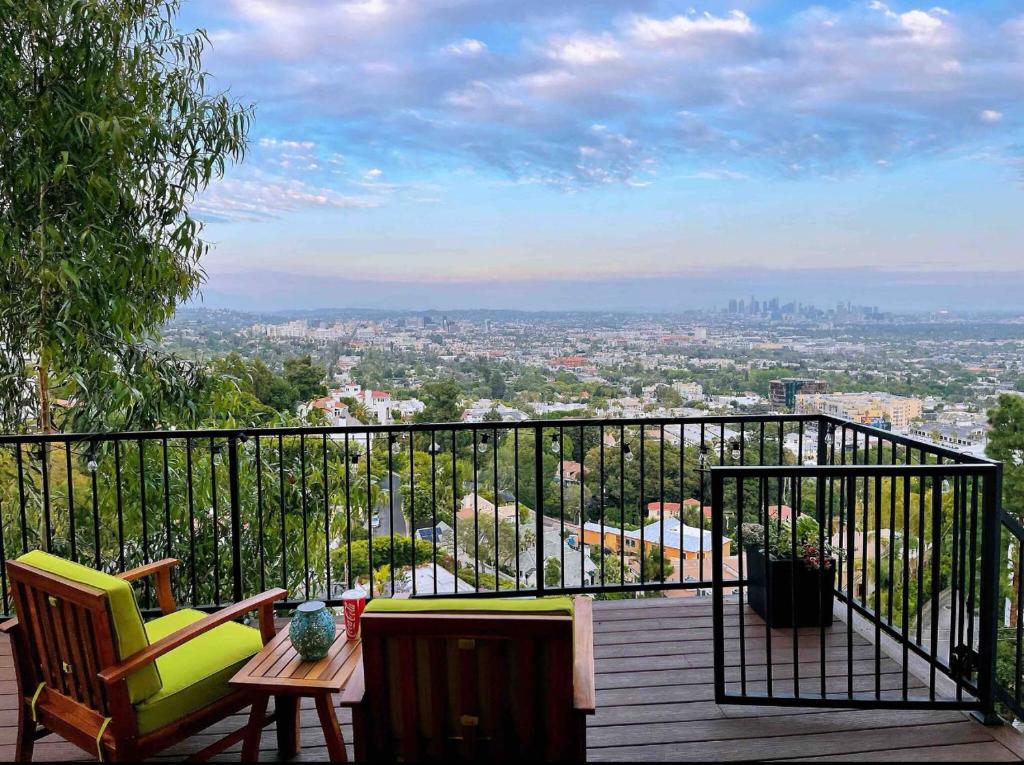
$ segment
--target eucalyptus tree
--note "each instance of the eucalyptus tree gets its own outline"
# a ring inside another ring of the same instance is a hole
[[[179,304],[195,294],[204,277],[200,262],[210,245],[203,237],[203,224],[192,212],[195,196],[245,153],[252,110],[214,88],[201,60],[209,40],[202,30],[183,32],[174,25],[180,0],[0,0],[0,338],[0,424],[5,430],[56,427],[51,403],[57,398],[74,400],[71,426],[143,427],[160,421],[167,406],[189,409],[189,390],[202,382],[190,365],[157,358],[151,339]]]

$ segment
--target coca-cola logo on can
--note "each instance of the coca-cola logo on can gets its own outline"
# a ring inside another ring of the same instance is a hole
[[[360,618],[366,604],[366,594],[363,590],[355,588],[344,592],[341,597],[343,605],[344,617],[347,638],[351,640],[356,638],[359,634]]]

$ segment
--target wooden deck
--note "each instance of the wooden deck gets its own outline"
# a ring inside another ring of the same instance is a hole
[[[1007,727],[987,728],[954,711],[863,711],[716,705],[713,699],[711,605],[707,599],[668,598],[595,603],[595,648],[597,664],[598,711],[589,728],[589,759],[594,761],[671,760],[845,760],[992,761],[1024,759],[1024,737]],[[17,701],[9,646],[5,637],[0,644],[0,760],[13,759]],[[315,711],[309,703],[302,711],[303,749],[295,762],[328,760]],[[179,760],[245,722],[242,715],[226,721],[166,754],[166,759]],[[89,760],[81,751],[52,735],[36,743],[36,760]],[[845,686],[846,658],[845,627],[829,637],[828,654],[842,670]],[[873,684],[873,649],[865,639],[854,636],[865,683]],[[806,682],[817,682],[817,632],[800,648],[814,653],[806,668]],[[268,762],[276,759],[275,738],[269,728],[262,738],[261,757]],[[901,669],[892,660],[884,660],[885,682],[890,688],[902,681]],[[344,736],[351,742],[350,713],[340,709]],[[222,761],[238,761],[240,746],[216,758]],[[791,644],[779,642],[780,656],[791,657]],[[755,654],[748,654],[752,682],[756,682]],[[757,617],[750,613],[747,624],[756,624]]]

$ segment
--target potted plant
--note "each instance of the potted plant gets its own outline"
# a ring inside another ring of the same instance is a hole
[[[825,535],[823,549],[819,525],[813,517],[804,515],[796,517],[795,530],[789,521],[773,520],[769,522],[767,537],[762,524],[744,523],[741,530],[742,542],[746,552],[748,588],[748,601],[751,607],[771,628],[828,626],[832,624],[836,566],[841,551],[834,548]]]

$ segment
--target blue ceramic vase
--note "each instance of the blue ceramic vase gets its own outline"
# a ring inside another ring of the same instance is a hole
[[[297,610],[289,626],[289,636],[291,642],[304,661],[312,661],[324,658],[335,639],[335,624],[333,616],[322,601],[307,601],[298,606]]]

